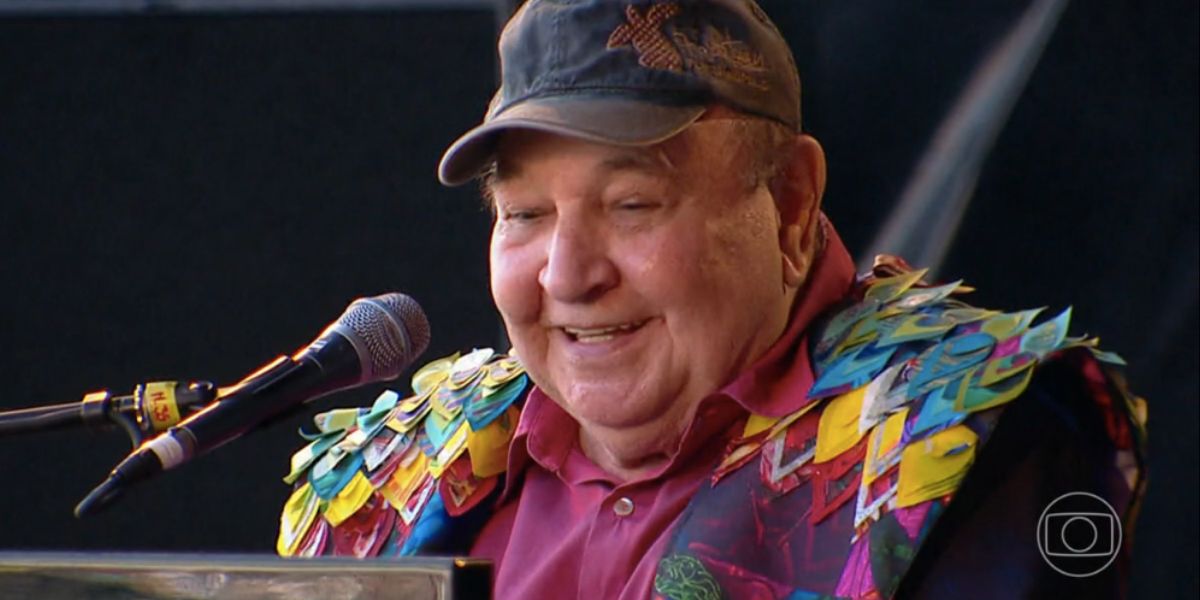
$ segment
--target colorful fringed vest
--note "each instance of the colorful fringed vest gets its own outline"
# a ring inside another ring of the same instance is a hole
[[[1080,372],[1101,415],[1113,450],[1110,467],[1122,473],[1125,514],[1133,514],[1144,487],[1145,403],[1129,394],[1112,368],[1124,364],[1117,356],[1098,350],[1095,340],[1067,337],[1070,310],[1034,325],[1040,310],[1006,313],[970,307],[954,297],[970,289],[958,283],[932,287],[919,283],[925,271],[909,271],[893,263],[862,279],[851,299],[810,332],[815,380],[811,391],[783,418],[751,416],[710,477],[689,503],[659,564],[654,586],[659,598],[714,599],[747,595],[782,598],[891,598],[933,525],[951,502],[1006,405],[1022,395],[1040,364],[1063,360]],[[317,431],[294,457],[286,482],[296,486],[282,514],[277,550],[283,556],[349,555],[358,557],[466,553],[502,489],[508,449],[530,383],[518,360],[484,349],[436,360],[414,374],[410,398],[385,391],[370,408],[336,410],[316,416]]]

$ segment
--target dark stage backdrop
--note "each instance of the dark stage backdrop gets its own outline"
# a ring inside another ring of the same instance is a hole
[[[432,175],[442,146],[477,119],[492,87],[494,18],[489,11],[139,16],[0,20],[0,197],[4,198],[3,320],[5,407],[67,402],[100,387],[127,394],[141,380],[200,377],[230,384],[260,365],[309,341],[355,297],[397,290],[421,301],[432,323],[433,341],[425,359],[496,341],[500,329],[487,293],[486,240],[489,218],[471,189],[444,190]],[[318,408],[371,402],[380,387],[325,398],[299,416],[138,488],[107,512],[80,522],[71,517],[72,506],[129,450],[122,433],[96,434],[82,431],[0,440],[0,548],[102,548],[271,551],[286,486],[279,481],[299,440],[294,433]]]
[[[121,393],[150,378],[210,378],[225,384],[308,341],[355,296],[405,290],[423,303],[434,328],[428,358],[500,341],[499,325],[487,295],[486,236],[488,221],[471,188],[442,190],[432,175],[442,148],[481,115],[492,89],[494,16],[483,10],[0,18],[0,238],[7,249],[0,263],[3,408],[67,402],[105,386]],[[1130,360],[1132,385],[1151,401],[1152,482],[1137,537],[1132,597],[1195,597],[1197,590],[1197,8],[1194,2],[1172,0],[1152,6],[1131,2],[1071,3],[988,161],[943,276],[968,280],[981,304],[1010,308],[1075,306],[1074,329],[1096,334]],[[1027,4],[995,0],[967,3],[774,0],[762,3],[793,43],[804,82],[806,127],[824,143],[831,167],[826,209],[853,251],[864,252],[940,122],[976,65]],[[300,415],[137,488],[108,512],[81,522],[69,516],[74,505],[129,449],[120,433],[62,432],[0,440],[0,549],[133,549],[271,552],[286,486],[279,481],[299,440],[293,432],[320,408],[369,403],[378,387],[322,399]]]

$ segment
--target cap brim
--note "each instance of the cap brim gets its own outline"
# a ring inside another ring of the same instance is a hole
[[[554,97],[528,100],[509,108],[499,115],[466,133],[453,143],[442,157],[438,171],[439,180],[449,187],[469,182],[491,161],[501,132],[513,129],[532,129],[600,143],[619,145],[649,145],[669,139],[697,120],[706,111],[703,105],[676,106],[626,99],[589,97],[585,98]]]

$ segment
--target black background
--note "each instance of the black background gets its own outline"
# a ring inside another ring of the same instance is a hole
[[[421,300],[434,327],[428,358],[502,341],[487,289],[486,242],[489,219],[471,186],[450,190],[439,187],[433,173],[442,148],[479,119],[492,92],[494,17],[489,10],[412,11],[81,15],[0,18],[0,280],[1,408],[69,402],[102,387],[125,393],[142,380],[205,377],[225,384],[308,341],[354,297],[398,290]],[[979,187],[943,274],[977,286],[976,302],[1002,308],[1075,306],[1073,330],[1101,335],[1105,346],[1128,357],[1133,387],[1150,400],[1152,481],[1137,532],[1132,597],[1195,597],[1197,592],[1197,5],[1185,0],[1071,3],[980,176]],[[1025,2],[775,1],[762,3],[794,45],[804,84],[806,128],[825,144],[831,169],[825,207],[853,253],[865,250],[973,68],[1025,7]],[[344,393],[135,490],[110,510],[86,521],[71,518],[72,507],[129,449],[121,434],[68,431],[0,439],[0,549],[93,549],[272,552],[288,457],[300,444],[293,432],[320,408],[371,402],[377,387]]]

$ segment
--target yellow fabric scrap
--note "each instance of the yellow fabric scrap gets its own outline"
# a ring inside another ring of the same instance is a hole
[[[457,459],[466,448],[466,443],[470,429],[468,422],[464,419],[431,461],[428,468],[431,475],[436,478],[441,476],[444,470]]]
[[[883,304],[897,298],[919,281],[927,273],[929,269],[921,269],[886,278],[877,279],[865,293],[865,298],[877,300]]]
[[[886,458],[894,450],[901,440],[909,409],[905,408],[891,415],[881,424],[872,429],[871,436],[868,441],[862,485],[867,486],[885,472],[887,463]]]
[[[1002,313],[989,318],[981,324],[980,331],[991,335],[998,340],[1004,340],[1024,332],[1040,312],[1045,309],[1039,308],[1012,313]]]
[[[715,471],[717,473],[721,473],[754,452],[758,451],[762,447],[762,443],[752,443],[739,446],[734,449],[724,458]]]
[[[367,432],[361,429],[356,429],[345,438],[345,439],[338,443],[338,446],[342,447],[344,451],[351,452],[356,451],[362,448],[367,442],[370,437]]]
[[[953,328],[958,323],[945,317],[937,318],[923,313],[911,315],[901,320],[889,334],[888,339],[909,339],[929,337],[946,332]]]
[[[429,390],[423,393],[410,396],[401,400],[397,405],[398,411],[411,413],[428,401],[435,390]]]
[[[996,316],[1002,313],[998,311],[982,309],[971,307],[945,309],[942,313],[942,317],[948,319],[952,320],[959,324],[971,323]],[[960,290],[964,286],[960,286]]]
[[[305,535],[315,520],[317,512],[317,497],[311,484],[307,483],[295,489],[286,503],[281,515],[280,529],[276,549],[278,554],[285,557],[294,555]]]
[[[412,377],[411,386],[417,396],[426,395],[449,376],[451,367],[460,356],[457,352],[449,356],[430,362],[417,371]]]
[[[753,436],[772,427],[780,418],[774,417],[768,417],[755,414],[751,414],[743,430],[742,437],[748,438]]]
[[[316,415],[314,418],[314,422],[320,431],[327,433],[338,430],[346,429],[357,423],[358,409],[354,408],[346,408],[344,409],[337,409]]]
[[[822,463],[832,459],[853,447],[864,435],[859,429],[859,422],[867,386],[862,386],[835,398],[827,404],[819,419],[814,463]]]
[[[1013,357],[1010,356],[991,360],[984,364],[982,368],[977,385],[985,387],[990,386],[1019,373],[1025,370],[1033,368],[1037,364],[1037,360],[1029,360],[1018,364],[1014,367]]]
[[[473,473],[477,477],[483,479],[503,472],[507,469],[508,445],[516,428],[519,416],[519,409],[511,405],[505,413],[495,419],[481,430],[467,435],[467,446]]]
[[[398,412],[385,423],[387,427],[398,433],[404,434],[411,430],[422,418],[431,411],[431,403],[426,403],[420,407],[420,410],[404,419],[401,419]]]
[[[429,400],[429,406],[432,410],[432,413],[437,415],[446,422],[452,421],[461,410],[462,404],[459,405],[458,409],[452,411],[448,409],[444,403],[440,393],[434,393]]]
[[[880,321],[904,314],[909,314],[911,309],[893,304],[882,307],[874,313],[874,318]]]
[[[310,474],[310,478],[314,480],[321,479],[336,468],[348,455],[343,449],[336,445],[332,447],[318,459],[314,465]]]
[[[388,482],[379,491],[395,510],[401,510],[417,487],[427,470],[428,462],[427,456],[414,445],[410,450],[414,458],[406,464],[402,462]]]
[[[877,326],[879,320],[870,318],[864,318],[855,324],[851,332],[839,346],[839,350],[843,351],[848,348],[860,345],[877,338],[879,334]]]
[[[503,357],[491,363],[486,368],[486,374],[483,382],[484,388],[499,388],[505,384],[519,376],[525,372],[523,365],[513,357]],[[485,390],[485,397],[487,393]]]
[[[988,387],[970,386],[964,385],[961,393],[955,399],[954,409],[959,412],[976,412],[1004,404],[1013,400],[1026,390],[1035,371],[1031,368],[1026,368],[1018,372],[1024,373],[1019,377],[1012,377]]]
[[[966,425],[957,425],[923,439],[912,442],[902,452],[898,482],[897,507],[906,507],[949,494],[955,491],[974,459],[978,436]]]
[[[358,511],[369,499],[374,490],[369,481],[362,471],[358,471],[351,480],[335,497],[331,499],[323,514],[325,519],[333,526],[337,526]]]
[[[291,458],[291,471],[282,480],[289,485],[294,484],[308,467],[316,460],[316,455],[314,451],[317,442],[314,441],[295,453]]]

